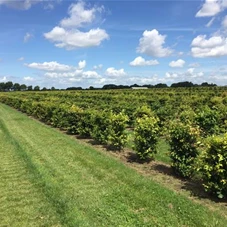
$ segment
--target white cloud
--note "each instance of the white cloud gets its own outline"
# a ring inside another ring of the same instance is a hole
[[[16,60],[20,61],[24,61],[25,60],[24,57],[21,57]]]
[[[44,34],[44,37],[50,41],[55,43],[55,46],[60,48],[64,48],[68,50],[70,50],[87,47],[98,46],[100,45],[102,41],[109,38],[109,37],[105,30],[97,28],[98,29],[91,29],[90,31],[86,32],[82,32],[78,30],[73,29],[69,30],[65,30],[64,28],[59,27],[55,27],[49,32]]]
[[[190,68],[186,71],[191,74],[195,71],[195,68]]]
[[[176,60],[178,61],[171,61],[169,64],[170,67],[184,67],[185,61],[181,59]]]
[[[227,16],[225,16],[222,22],[222,26],[226,29],[227,29]]]
[[[85,24],[93,22],[96,16],[97,11],[98,12],[100,13],[104,9],[102,5],[102,7],[93,6],[95,7],[89,9],[85,9],[86,5],[85,2],[81,1],[78,2],[73,4],[72,3],[68,10],[69,17],[62,20],[61,19],[60,25],[63,27],[72,27],[77,28],[81,27]]]
[[[227,8],[227,1],[225,0],[205,0],[204,4],[203,4],[201,9],[197,12],[196,17],[207,17],[214,16],[218,14]]]
[[[165,77],[166,80],[170,82],[188,81],[192,81],[192,80],[197,83],[200,82],[201,79],[204,80],[203,78],[204,76],[204,72],[200,71],[201,72],[196,72],[194,68],[190,68],[186,70],[188,71],[182,72],[166,72]]]
[[[110,67],[109,69],[108,67],[105,73],[105,75],[112,77],[119,77],[127,75],[126,74],[124,70],[125,69],[120,69],[118,70],[113,67]]]
[[[84,59],[83,61],[79,61],[78,66],[79,69],[82,69],[86,67],[86,61]]]
[[[213,23],[215,19],[215,17],[214,17],[206,24],[206,28],[207,26],[209,28]]]
[[[35,4],[42,1],[42,0],[33,1],[31,0],[26,0],[14,1],[4,0],[0,0],[0,5],[6,5],[8,7],[16,9],[25,10],[29,9],[32,5],[33,4]]]
[[[200,64],[196,62],[194,63],[192,63],[187,66],[194,68],[200,67]]]
[[[83,70],[74,70],[76,71],[66,72],[47,72],[43,75],[50,78],[63,78],[76,77],[82,74]]]
[[[29,41],[33,36],[32,34],[27,32],[24,37],[24,41],[25,43]]]
[[[165,43],[166,35],[161,35],[156,29],[152,29],[154,30],[148,31],[147,30],[143,32],[143,36],[139,41],[139,45],[137,48],[137,52],[140,53],[146,54],[150,56],[159,57],[165,57],[170,55],[170,54],[174,51],[169,48],[164,48],[163,46]]]
[[[227,55],[227,38],[220,36],[213,36],[208,39],[207,40],[206,35],[200,35],[193,39],[193,40],[191,44],[192,48],[191,47],[191,52],[194,57],[200,57],[198,58],[209,57],[214,57],[223,56]]]
[[[205,3],[203,4],[201,9],[197,12],[196,17],[205,17],[214,16],[221,12],[222,8],[221,4],[222,0],[205,0]]]
[[[55,46],[59,48],[64,48],[67,50],[72,50],[80,48],[90,47],[95,46],[99,46],[103,40],[109,39],[109,35],[107,33],[104,29],[96,28],[91,29],[88,31],[82,31],[77,28],[83,27],[86,24],[90,24],[94,21],[97,12],[101,13],[103,9],[103,6],[99,7],[94,6],[93,8],[89,9],[85,9],[86,3],[80,0],[79,2],[70,6],[68,11],[69,17],[64,19],[60,21],[59,26],[55,26],[50,32],[44,33],[44,37],[51,42],[55,43]]]
[[[0,77],[0,82],[6,82],[7,81],[7,77],[5,76],[1,78]]]
[[[89,79],[98,79],[102,77],[96,72],[94,71],[88,71],[78,70],[74,70],[76,71],[68,72],[48,72],[43,75],[49,78],[53,78],[57,79],[62,78],[68,78],[72,81],[76,81],[76,80],[80,81],[84,79],[84,80]]]
[[[2,5],[6,5],[7,7],[19,10],[27,10],[29,9],[34,5],[38,3],[45,3],[44,8],[45,9],[52,9],[54,8],[54,4],[52,3],[57,3],[61,1],[61,0],[54,1],[52,0],[0,0],[0,6]]]
[[[82,78],[85,79],[98,79],[102,77],[97,73],[98,72],[93,71],[84,71],[82,74]]]
[[[27,76],[28,77],[24,77],[23,80],[26,81],[34,81],[34,78]]]
[[[27,67],[40,70],[49,71],[68,71],[72,70],[73,67],[68,65],[57,63],[59,62],[53,61],[52,62],[36,63],[36,62],[28,64],[25,64]]]
[[[102,69],[103,65],[101,64],[97,65],[96,64],[93,68],[94,70],[98,70]]]
[[[147,60],[147,61],[143,58],[140,56],[136,58],[131,62],[129,64],[132,66],[150,66],[157,65],[160,63],[156,60]]]

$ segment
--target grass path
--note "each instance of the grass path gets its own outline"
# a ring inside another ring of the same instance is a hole
[[[0,226],[128,226],[221,226],[226,226],[226,219],[202,206],[194,203],[182,196],[175,193],[140,175],[135,171],[125,166],[116,160],[97,151],[89,146],[84,145],[71,138],[20,113],[0,103],[0,200],[1,204],[0,213]]]

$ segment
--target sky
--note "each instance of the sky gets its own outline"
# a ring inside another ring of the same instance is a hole
[[[188,81],[199,84],[203,82],[214,83],[222,86],[227,84],[227,0],[180,0],[176,1],[168,0],[149,0],[143,1],[127,0],[123,1],[117,0],[94,1],[40,0],[0,0],[0,82],[12,81],[16,83],[50,88],[54,86],[55,88],[80,87],[87,88],[91,86],[96,87],[101,87],[106,84],[128,85],[137,84],[142,85],[163,83],[170,85],[177,82]]]

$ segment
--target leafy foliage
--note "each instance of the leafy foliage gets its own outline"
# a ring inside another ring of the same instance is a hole
[[[127,135],[125,131],[128,120],[128,117],[122,112],[118,114],[113,114],[115,113],[111,112],[108,117],[109,117],[108,122],[109,123],[108,130],[108,137],[107,135],[108,144],[119,150],[121,150],[125,145],[127,141]]]
[[[227,133],[223,136],[215,136],[208,138],[206,148],[204,152],[202,152],[200,159],[200,164],[199,169],[201,173],[202,173],[205,190],[215,195],[219,198],[227,197]]]
[[[191,177],[194,171],[194,163],[196,158],[198,154],[198,151],[196,146],[197,144],[197,140],[199,135],[199,131],[197,127],[192,127],[191,125],[180,122],[175,122],[172,126],[169,133],[170,133],[170,156],[172,160],[172,161],[171,165],[176,174],[182,177],[188,178]]]
[[[141,160],[145,160],[149,158],[154,158],[154,155],[157,151],[156,146],[157,148],[157,143],[159,131],[158,121],[159,121],[157,117],[153,116],[147,117],[149,116],[145,116],[141,118],[137,118],[136,124],[134,132],[134,144],[135,142],[134,148],[138,155]]]

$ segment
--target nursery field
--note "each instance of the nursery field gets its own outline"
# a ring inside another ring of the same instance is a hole
[[[203,206],[202,203],[190,200],[183,194],[171,189],[165,184],[144,175],[104,152],[100,152],[96,147],[81,142],[68,134],[91,140],[93,144],[99,144],[119,156],[130,153],[134,161],[142,166],[146,163],[151,163],[156,160],[172,168],[174,175],[186,181],[195,179],[203,188],[209,198],[222,203],[227,196],[227,87],[194,87],[192,88],[174,88],[139,90],[100,90],[29,92],[8,92],[0,93],[0,115],[1,151],[0,168],[1,181],[0,186],[2,206],[0,210],[0,226],[181,226],[225,226],[227,216],[210,206]],[[226,211],[225,206],[218,210]]]
[[[112,158],[97,151],[90,146],[82,145],[72,138],[66,135],[4,105],[0,103],[0,131],[1,135],[0,160],[0,173],[1,177],[0,188],[1,193],[0,226],[225,226],[226,218],[215,212],[211,211],[164,187],[141,175]]]

